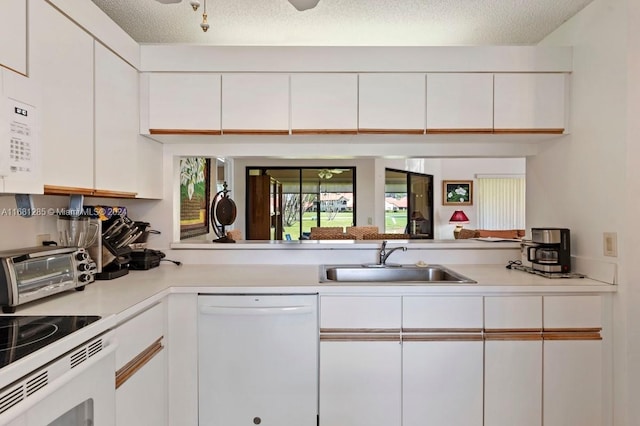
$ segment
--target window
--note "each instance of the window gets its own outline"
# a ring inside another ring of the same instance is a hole
[[[247,176],[268,176],[282,185],[282,200],[281,217],[283,238],[299,239],[307,237],[312,227],[345,227],[355,225],[355,168],[351,167],[326,168],[308,167],[279,167],[269,168],[249,167],[247,171]],[[247,232],[249,236],[254,232],[249,228],[259,226],[252,216],[258,216],[258,212],[247,209]],[[248,187],[247,191],[248,197],[259,196]],[[250,199],[247,205],[251,205]],[[280,239],[277,235],[274,239]]]
[[[391,169],[385,169],[385,233],[401,233],[410,234],[412,238],[424,238],[429,239],[433,238],[433,176],[429,175]]]
[[[486,177],[478,176],[476,187],[476,194],[478,206],[478,229],[485,229],[502,230],[509,229],[525,229],[525,176],[512,176],[504,177],[488,176]]]

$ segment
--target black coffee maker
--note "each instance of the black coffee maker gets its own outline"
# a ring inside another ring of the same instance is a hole
[[[532,269],[550,273],[571,273],[570,231],[566,228],[532,228],[532,245],[528,247],[527,258],[531,263]]]

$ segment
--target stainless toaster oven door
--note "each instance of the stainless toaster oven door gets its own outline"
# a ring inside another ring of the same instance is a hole
[[[74,288],[75,284],[75,274],[74,265],[71,254],[54,254],[56,255],[44,256],[30,259],[19,262],[13,264],[13,272],[16,285],[18,304],[24,303],[33,300],[55,293],[69,289]]]

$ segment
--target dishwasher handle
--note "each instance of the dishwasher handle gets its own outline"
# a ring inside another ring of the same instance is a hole
[[[260,307],[240,307],[234,306],[230,307],[224,306],[204,306],[200,306],[200,313],[206,315],[239,315],[246,316],[255,315],[260,315],[264,316],[269,315],[297,315],[314,313],[316,307],[303,305],[297,306]]]

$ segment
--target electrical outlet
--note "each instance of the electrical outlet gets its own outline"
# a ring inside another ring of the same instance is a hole
[[[617,233],[613,232],[604,232],[603,235],[603,252],[604,256],[613,257],[617,257]]]
[[[372,217],[368,217],[367,220],[368,225],[372,225],[373,223]]]
[[[42,246],[44,241],[50,241],[51,239],[51,238],[50,234],[38,234],[36,238],[36,245],[38,246]]]

